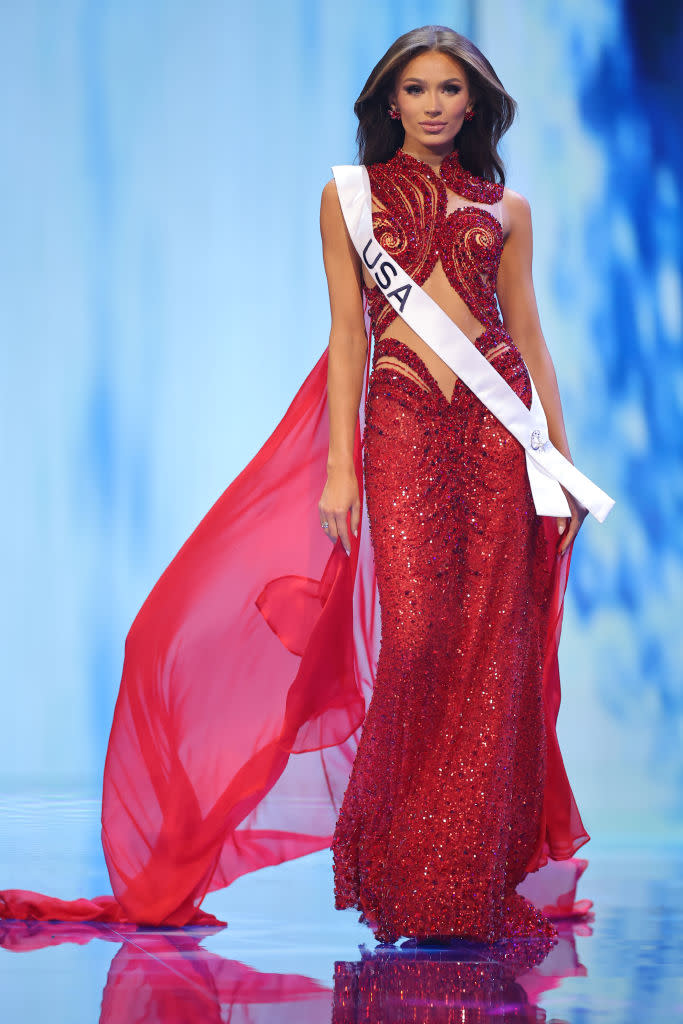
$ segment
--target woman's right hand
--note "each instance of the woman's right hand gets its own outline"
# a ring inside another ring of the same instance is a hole
[[[358,483],[354,467],[328,471],[327,480],[318,506],[321,525],[327,522],[327,527],[322,526],[333,544],[340,538],[347,554],[350,554],[350,539],[348,531],[348,514],[350,510],[350,528],[356,537],[360,520],[360,500]]]

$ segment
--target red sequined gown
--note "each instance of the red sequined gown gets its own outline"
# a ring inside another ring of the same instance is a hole
[[[375,345],[366,411],[364,466],[367,503],[382,617],[381,645],[375,687],[333,840],[336,907],[357,907],[382,941],[393,941],[399,936],[459,935],[492,942],[505,934],[553,933],[552,925],[515,891],[537,853],[543,833],[545,758],[543,671],[557,537],[550,539],[533,507],[522,447],[458,378],[449,400],[415,349],[392,336],[397,315],[378,288],[366,287]],[[500,319],[494,289],[504,239],[497,215],[504,188],[463,172],[456,153],[446,158],[438,175],[427,165],[400,151],[388,163],[369,166],[375,238],[420,286],[431,280],[439,260],[447,281],[474,319],[477,345],[529,408],[532,393],[525,364]]]
[[[583,914],[590,901],[573,902],[576,883],[587,863],[572,856],[587,839],[563,765],[555,730],[560,700],[557,654],[570,555],[558,558],[555,519],[534,516],[521,449],[459,382],[448,401],[420,357],[389,335],[403,329],[378,294],[368,293],[376,341],[371,387],[368,361],[355,438],[354,459],[364,514],[349,556],[320,529],[318,502],[325,483],[329,436],[326,347],[267,441],[197,525],[150,591],[126,635],[121,681],[104,765],[102,842],[113,893],[91,899],[64,899],[17,888],[0,891],[0,919],[130,922],[168,927],[217,921],[200,908],[205,895],[252,871],[335,845],[337,906],[357,906],[380,936],[464,933],[489,938],[508,932],[546,934],[548,924],[512,892],[526,871],[534,872],[534,904],[557,916]],[[525,401],[529,401],[527,373],[497,314],[493,289],[502,236],[494,214],[499,188],[463,174],[454,157],[444,162],[443,177],[472,208],[447,217],[445,184],[422,165],[399,153],[390,163],[369,169],[378,208],[376,227],[384,246],[426,287],[446,271],[446,309],[470,331]],[[379,365],[383,356],[398,356],[402,367]]]

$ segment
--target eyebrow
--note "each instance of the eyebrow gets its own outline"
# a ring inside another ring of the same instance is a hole
[[[444,80],[440,84],[447,84],[453,82],[457,83],[462,84],[462,79],[457,76],[453,76],[449,78]],[[415,82],[419,84],[426,84],[425,80],[412,76],[405,79],[404,78],[404,82]]]

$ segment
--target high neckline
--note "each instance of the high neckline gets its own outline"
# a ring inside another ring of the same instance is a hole
[[[502,184],[491,181],[474,174],[462,166],[457,148],[444,157],[437,171],[427,163],[399,148],[389,162],[393,166],[400,172],[417,174],[428,181],[435,183],[436,187],[447,189],[454,193],[477,202],[490,204],[500,201],[503,197],[504,188]]]
[[[406,152],[403,148],[399,148],[394,156],[399,158],[399,162],[404,162],[412,166],[417,169],[425,170],[437,176],[442,176],[442,171],[446,169],[446,172],[454,170],[462,173],[466,173],[460,162],[459,155],[457,149],[453,150],[444,157],[437,171],[433,166],[427,162],[411,154]]]

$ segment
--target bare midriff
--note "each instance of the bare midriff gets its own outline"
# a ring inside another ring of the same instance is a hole
[[[486,330],[485,326],[473,315],[464,301],[451,285],[439,260],[432,273],[423,286],[424,291],[438,304],[472,342]],[[396,317],[382,334],[380,338],[391,337],[403,343],[418,355],[434,378],[445,397],[450,401],[458,378],[454,372],[428,344],[400,317]],[[388,364],[412,379],[416,376],[413,370],[393,357],[381,356],[375,364],[375,368]],[[492,358],[507,347],[496,343],[486,354],[488,358]],[[363,276],[367,289],[377,286],[364,267]]]

